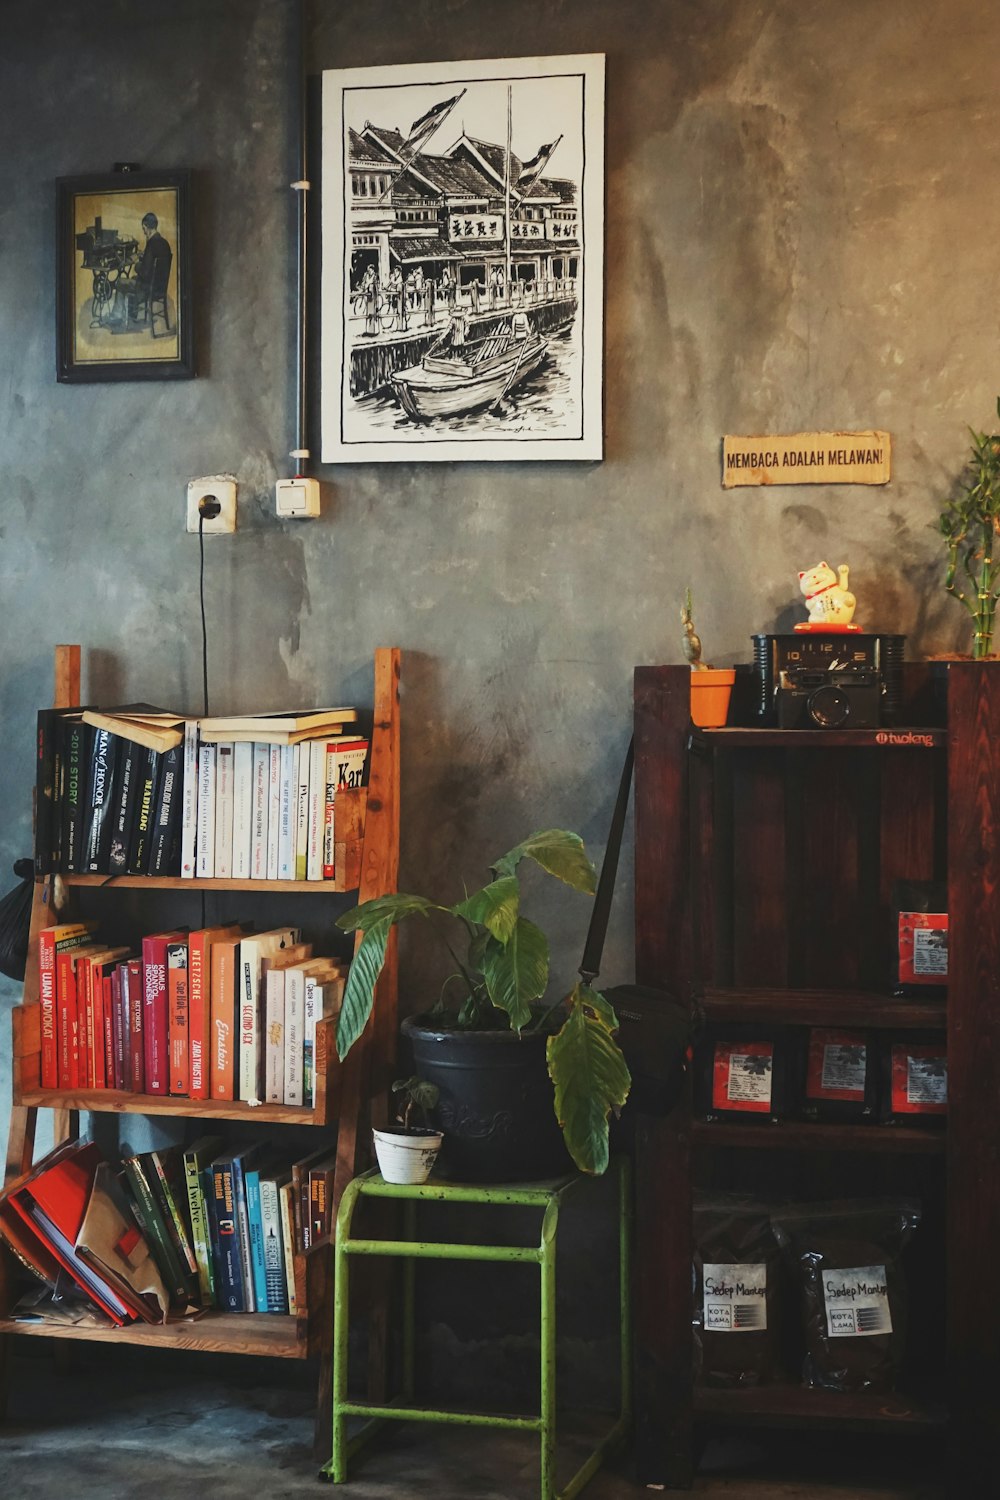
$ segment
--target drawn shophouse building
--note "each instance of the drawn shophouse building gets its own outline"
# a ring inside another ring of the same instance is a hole
[[[368,124],[359,132],[349,131],[349,186],[350,286],[353,294],[371,265],[383,286],[395,268],[439,285],[447,270],[461,288],[470,289],[475,282],[484,295],[495,272],[507,277],[508,255],[507,212],[509,179],[509,272],[511,280],[539,288],[577,282],[581,268],[577,184],[565,178],[533,177],[511,153],[508,179],[505,147],[463,135],[444,153],[407,155],[405,139],[398,131]]]

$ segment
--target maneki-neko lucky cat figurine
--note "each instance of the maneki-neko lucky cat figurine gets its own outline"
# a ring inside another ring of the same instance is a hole
[[[856,602],[855,596],[848,589],[849,565],[841,564],[835,573],[825,560],[815,566],[798,574],[800,589],[806,600],[809,616],[808,620],[795,625],[796,631],[859,631],[860,627],[852,623]]]

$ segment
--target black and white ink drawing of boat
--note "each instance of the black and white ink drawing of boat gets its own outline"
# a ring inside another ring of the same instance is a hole
[[[461,313],[455,316],[450,327],[415,366],[395,372],[390,379],[394,391],[406,413],[415,420],[428,421],[437,417],[455,415],[497,404],[545,360],[547,346],[536,330],[532,329],[524,312],[518,312],[494,334],[467,342],[465,336],[466,321]]]

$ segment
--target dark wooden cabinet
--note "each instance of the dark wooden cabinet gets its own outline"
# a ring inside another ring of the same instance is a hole
[[[778,1027],[862,1025],[874,1032],[947,1032],[949,1105],[946,1130],[788,1120],[775,1124],[708,1123],[696,1118],[688,1096],[667,1120],[641,1119],[637,1131],[637,1457],[640,1482],[685,1487],[691,1483],[698,1430],[724,1421],[905,1431],[951,1421],[975,1433],[977,1418],[995,1411],[1000,1304],[990,1293],[1000,1241],[1000,1175],[997,1171],[997,1111],[1000,1106],[1000,663],[907,664],[900,726],[888,731],[693,730],[689,720],[689,668],[640,667],[635,674],[636,794],[636,978],[665,986],[690,1004],[696,1024],[750,1021]],[[924,1217],[906,1264],[920,1320],[911,1320],[905,1375],[892,1397],[807,1390],[794,1383],[730,1390],[703,1389],[692,1384],[691,1197],[701,1187],[737,1186],[789,1201],[909,1191],[921,1197]],[[948,879],[950,968],[947,998],[894,999],[890,994],[893,882]]]

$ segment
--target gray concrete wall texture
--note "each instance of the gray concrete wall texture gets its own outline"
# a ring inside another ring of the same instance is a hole
[[[864,623],[909,633],[912,652],[965,646],[964,617],[941,590],[942,552],[931,525],[963,462],[968,424],[990,426],[997,386],[997,316],[990,301],[1000,240],[1000,149],[988,59],[999,50],[1000,11],[972,0],[505,0],[382,0],[309,6],[307,68],[588,51],[607,53],[606,460],[591,464],[415,464],[327,469],[321,521],[278,523],[272,487],[294,442],[293,218],[288,186],[295,169],[296,5],[290,0],[117,0],[106,6],[2,0],[0,8],[0,576],[0,871],[29,849],[34,711],[50,697],[53,644],[83,643],[88,697],[106,703],[143,697],[195,712],[200,704],[197,540],[184,534],[184,486],[189,477],[232,469],[240,482],[239,533],[207,545],[212,701],[217,710],[366,696],[373,646],[397,642],[406,652],[402,880],[448,897],[533,826],[573,826],[600,855],[629,726],[632,666],[679,658],[678,605],[690,585],[707,654],[721,664],[748,658],[750,632],[792,617],[799,567],[848,560]],[[127,160],[196,172],[197,380],[66,387],[54,381],[54,180]],[[894,477],[887,489],[793,487],[722,492],[721,434],[873,427],[892,432]],[[539,894],[559,985],[569,983],[584,936],[585,902]],[[610,980],[632,972],[629,851],[605,967]],[[415,1004],[433,962],[412,945],[404,954],[404,994]],[[0,1138],[5,1130],[10,1065],[0,1049]]]

